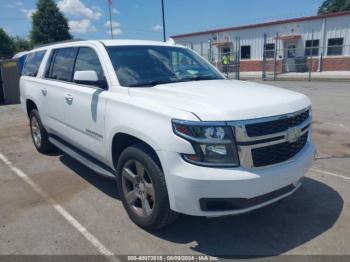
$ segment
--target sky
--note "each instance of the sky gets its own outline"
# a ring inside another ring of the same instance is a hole
[[[168,36],[211,29],[249,24],[282,19],[314,15],[317,13],[317,8],[322,4],[323,0],[164,0],[165,6],[166,32]],[[161,0],[112,0],[112,10],[113,30],[115,38],[130,39],[139,39],[162,40]],[[55,0],[58,6],[68,19],[71,32],[76,38],[89,39],[110,39],[108,4],[108,0]],[[13,36],[28,37],[31,27],[31,15],[36,7],[36,0],[0,0],[0,27]]]

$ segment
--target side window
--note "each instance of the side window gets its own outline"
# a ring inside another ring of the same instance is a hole
[[[41,63],[46,52],[47,51],[38,51],[40,52],[36,52],[28,54],[26,59],[22,75],[36,77]]]
[[[54,59],[56,54],[56,50],[52,50],[50,55],[48,59],[48,61],[46,65],[45,72],[45,78],[50,78],[52,68]]]
[[[265,54],[266,58],[274,58],[275,56],[275,43],[266,43],[265,46]]]
[[[251,46],[241,46],[241,59],[251,59]]]
[[[319,45],[320,41],[318,39],[314,40],[316,39],[312,40],[306,40],[305,45],[305,56],[318,56],[319,52]]]
[[[62,49],[55,50],[55,54],[53,59],[53,63],[51,66],[51,71],[48,78],[71,82],[72,80],[74,63],[76,56],[77,48],[64,48]]]
[[[343,55],[343,48],[344,38],[330,38],[329,40],[328,38],[328,42],[327,55],[330,56]]]
[[[79,50],[77,57],[74,71],[94,71],[97,73],[99,81],[103,81],[105,78],[103,70],[100,62],[98,57],[96,53],[93,49],[86,47],[80,47]]]

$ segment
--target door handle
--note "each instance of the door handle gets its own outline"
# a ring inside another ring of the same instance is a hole
[[[66,101],[70,104],[71,104],[73,100],[73,96],[70,94],[66,94],[65,97]]]
[[[48,95],[47,94],[47,89],[46,88],[42,88],[41,91],[44,96]]]

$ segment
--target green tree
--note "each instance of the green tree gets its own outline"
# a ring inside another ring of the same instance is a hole
[[[41,44],[45,44],[58,41],[68,40],[72,38],[71,34],[69,32],[69,28],[67,20],[60,10],[58,8],[56,4],[53,0],[38,0],[37,5],[37,10],[32,16],[32,29],[30,35],[31,40],[34,45]]]
[[[30,41],[24,38],[23,38],[16,36],[17,37],[13,37],[12,40],[15,54],[16,53],[24,51],[27,51],[31,49],[32,48],[31,43]]]
[[[0,29],[0,58],[11,58],[13,55],[14,49],[13,42],[10,36],[1,28]]]
[[[319,7],[318,12],[319,15],[331,13],[346,11],[350,10],[350,0],[327,0]]]

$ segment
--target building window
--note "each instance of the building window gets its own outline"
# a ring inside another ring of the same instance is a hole
[[[343,46],[344,38],[332,38],[328,39],[328,44],[327,55],[330,56],[343,55]]]
[[[275,43],[268,43],[266,44],[265,45],[265,57],[268,58],[274,58],[275,56]]]
[[[305,56],[318,56],[319,54],[319,40],[306,40],[305,45]]]
[[[222,55],[228,54],[229,56],[231,53],[231,48],[229,47],[223,47],[222,50]]]
[[[250,59],[251,57],[251,46],[241,46],[241,59]]]

